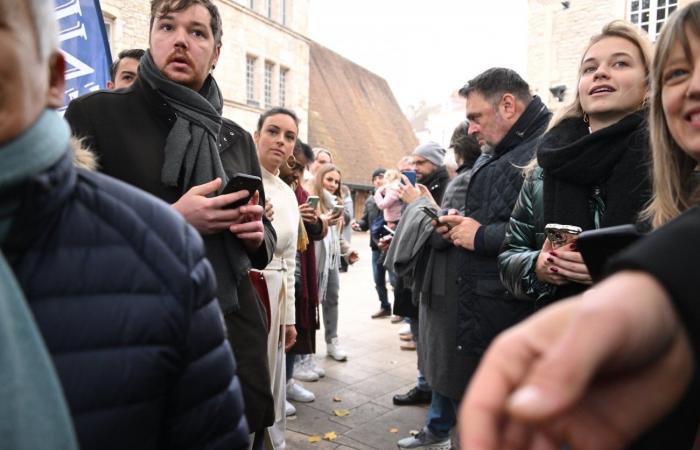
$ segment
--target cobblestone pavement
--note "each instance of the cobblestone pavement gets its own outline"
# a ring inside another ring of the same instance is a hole
[[[337,362],[327,357],[322,329],[317,332],[317,365],[326,369],[326,376],[317,382],[301,383],[315,394],[316,400],[310,403],[293,402],[297,410],[296,416],[288,418],[286,440],[288,450],[317,449],[396,449],[396,441],[421,427],[427,414],[427,407],[399,406],[392,405],[393,394],[404,393],[416,384],[416,351],[400,351],[398,333],[401,324],[391,324],[388,318],[374,319],[370,317],[379,307],[371,270],[371,254],[366,233],[354,233],[351,246],[360,253],[360,260],[345,273],[340,273],[339,328],[339,340],[349,355],[347,362]],[[333,431],[338,437],[333,441],[308,442],[311,436],[322,436]],[[334,415],[333,410],[348,410],[349,415],[342,417]],[[390,302],[394,295],[389,291]]]

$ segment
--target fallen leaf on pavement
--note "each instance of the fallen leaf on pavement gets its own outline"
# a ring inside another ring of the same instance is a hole
[[[323,438],[324,440],[333,441],[336,439],[337,439],[337,434],[333,431],[325,433]]]
[[[333,410],[333,414],[336,416],[340,417],[344,417],[350,415],[350,413],[348,409],[335,409],[337,410]]]
[[[335,396],[331,399],[335,402],[340,402],[342,401],[341,397],[337,396]]]
[[[399,429],[397,428],[390,428],[389,431],[391,433],[398,433],[399,431]]]
[[[313,435],[308,438],[308,442],[311,443],[316,443],[321,441],[321,436],[317,435]]]

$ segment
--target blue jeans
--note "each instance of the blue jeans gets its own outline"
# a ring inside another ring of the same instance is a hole
[[[391,306],[388,300],[388,295],[386,287],[386,270],[383,265],[380,258],[381,254],[379,250],[372,249],[372,267],[375,286],[382,309],[391,311]]]
[[[431,388],[427,381],[419,369],[417,380],[417,387],[420,391],[429,392],[431,391]],[[419,327],[419,319],[414,319],[408,318],[407,320],[410,326],[411,332],[412,333],[414,342],[418,343]]]
[[[456,414],[458,407],[458,402],[448,397],[442,395],[435,391],[433,391],[426,424],[430,431],[438,438],[448,438],[451,428],[456,424]]]

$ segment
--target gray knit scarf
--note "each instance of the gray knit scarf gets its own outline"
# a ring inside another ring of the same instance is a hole
[[[138,71],[139,77],[159,93],[176,115],[176,120],[167,137],[164,150],[165,158],[161,173],[161,181],[168,186],[180,187],[183,193],[193,186],[207,183],[218,177],[222,179],[222,187],[228,180],[219,157],[217,141],[222,121],[223,98],[216,82],[211,75],[207,78],[202,89],[198,92],[172,81],[163,75],[156,67],[149,50],[141,60]]]

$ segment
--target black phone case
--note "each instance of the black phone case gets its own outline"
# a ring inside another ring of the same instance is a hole
[[[254,195],[255,191],[260,191],[262,186],[262,181],[260,177],[240,173],[236,173],[229,180],[221,195],[227,194],[243,190],[247,190],[250,194],[246,197],[238,200],[226,206],[225,209],[230,209],[237,208],[249,202],[251,197]]]
[[[617,226],[585,231],[581,233],[576,241],[576,248],[580,252],[594,282],[599,281],[602,277],[606,264],[610,258],[639,239],[643,236],[634,225],[622,225]]]

